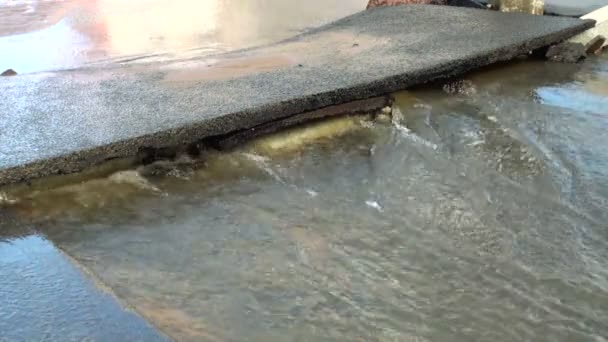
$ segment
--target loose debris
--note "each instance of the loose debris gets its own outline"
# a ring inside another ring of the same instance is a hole
[[[477,89],[473,82],[469,80],[459,80],[450,82],[443,85],[443,91],[451,95],[460,95],[471,96],[477,94]]]
[[[586,47],[581,43],[564,42],[560,44],[554,45],[549,48],[546,54],[546,57],[549,61],[563,63],[570,63],[572,64],[581,62],[586,59],[587,55],[586,51]]]
[[[606,40],[605,36],[598,35],[586,44],[585,49],[586,47],[586,52],[587,54],[591,54],[598,55],[602,53],[604,44],[605,44]]]
[[[11,76],[15,76],[17,75],[17,71],[16,73],[13,69],[8,69],[6,70],[0,74],[0,76],[4,76],[6,77]]]
[[[589,20],[594,20],[596,23],[594,27],[568,40],[571,42],[584,44],[587,48],[587,52],[590,54],[600,54],[604,48],[608,47],[605,37],[608,37],[608,6],[606,6],[583,16],[580,19]],[[600,41],[604,41],[601,44]]]

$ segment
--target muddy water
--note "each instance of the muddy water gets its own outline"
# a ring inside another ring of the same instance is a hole
[[[0,49],[3,53],[0,59],[0,70],[11,68],[20,73],[26,73],[112,63],[138,63],[203,56],[268,43],[292,36],[305,30],[364,9],[368,0],[316,0],[312,1],[282,0],[153,0],[149,1],[97,0],[54,0],[20,1],[0,1]]]
[[[11,206],[11,211],[33,224],[39,232],[68,252],[156,326],[179,341],[606,341],[608,334],[608,164],[607,107],[608,61],[605,57],[574,66],[531,62],[514,63],[467,76],[467,81],[395,94],[394,123],[348,121],[351,130],[286,151],[264,148],[300,143],[307,134],[282,135],[280,145],[269,139],[231,153],[209,155],[204,166],[143,179],[132,171],[54,191],[37,193]]]

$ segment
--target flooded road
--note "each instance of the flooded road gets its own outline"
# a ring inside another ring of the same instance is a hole
[[[28,73],[88,66],[97,66],[109,63],[143,63],[197,57],[265,44],[286,38],[364,9],[367,0],[322,0],[304,1],[266,0],[160,0],[138,1],[108,0],[49,0],[31,1],[12,0],[0,2],[0,49],[3,53],[0,59],[0,70],[11,68],[20,73]]]
[[[525,61],[480,71],[457,83],[434,85],[396,94],[392,123],[357,117],[334,121],[313,132],[293,131],[252,143],[230,153],[210,152],[199,165],[176,165],[162,174],[130,170],[48,191],[0,195],[0,340],[163,340],[150,325],[178,341],[602,341],[608,340],[608,125],[608,59],[601,57],[576,66]],[[142,63],[196,57],[275,41],[364,8],[367,0],[319,1],[250,0],[166,1],[12,1],[0,7],[0,70],[12,68],[21,73],[121,63]],[[120,305],[124,304],[149,321],[149,325]]]
[[[48,192],[31,193],[8,209],[93,272],[121,298],[169,336],[180,341],[604,341],[608,335],[608,151],[606,100],[608,96],[608,59],[604,57],[576,66],[527,61],[506,65],[468,75],[465,81],[426,87],[395,95],[394,123],[373,122],[356,118],[348,120],[349,132],[280,152],[259,142],[233,152],[208,154],[203,166],[143,178],[134,170]],[[303,134],[282,136],[280,146],[299,143]]]

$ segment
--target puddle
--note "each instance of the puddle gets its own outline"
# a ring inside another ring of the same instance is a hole
[[[106,340],[161,341],[166,340],[141,318],[123,308],[111,295],[103,293],[72,264],[64,254],[56,249],[52,243],[38,235],[27,235],[16,237],[5,237],[6,227],[0,230],[0,305],[0,328],[2,341],[20,341],[43,340],[56,341],[81,340]]]
[[[164,61],[205,56],[274,42],[359,11],[365,8],[367,0],[316,0],[312,1],[258,0],[243,1],[211,0],[153,0],[149,1],[95,0],[40,1],[11,1],[0,4],[0,48],[3,52],[0,69],[12,68],[20,74],[111,63],[129,64]]]
[[[220,80],[241,77],[262,72],[267,72],[296,64],[296,60],[286,57],[288,56],[272,56],[245,58],[226,60],[220,61],[205,68],[193,69],[189,67],[169,72],[165,77],[165,81],[173,82],[180,81],[199,81]]]

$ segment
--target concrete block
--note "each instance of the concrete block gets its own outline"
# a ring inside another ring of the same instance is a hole
[[[570,39],[571,42],[587,45],[598,36],[602,36],[608,39],[608,5],[602,8],[581,17],[581,19],[590,19],[596,21],[596,26]],[[608,44],[608,43],[605,41],[603,45],[604,49]]]

